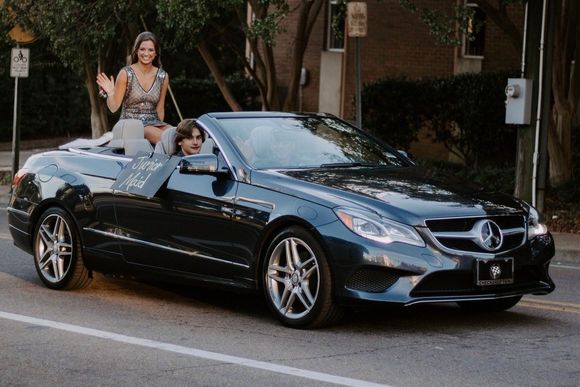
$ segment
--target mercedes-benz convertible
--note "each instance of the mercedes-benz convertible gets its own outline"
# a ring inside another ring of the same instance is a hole
[[[208,135],[200,154],[178,158],[163,145],[154,149],[143,137],[143,125],[120,121],[103,142],[75,141],[56,150],[31,156],[15,177],[8,212],[10,231],[16,245],[34,256],[35,267],[42,282],[50,289],[74,289],[89,285],[94,272],[113,273],[191,284],[214,285],[263,293],[271,310],[285,325],[302,328],[320,327],[336,321],[346,309],[358,303],[407,306],[420,303],[455,302],[467,310],[502,311],[514,306],[525,294],[543,295],[555,290],[548,269],[554,253],[554,241],[533,207],[518,199],[417,166],[408,157],[348,123],[330,115],[260,112],[212,113],[201,116],[196,123]]]

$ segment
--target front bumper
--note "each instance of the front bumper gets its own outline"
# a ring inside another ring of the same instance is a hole
[[[451,254],[438,248],[435,244],[428,241],[426,247],[419,247],[396,243],[385,245],[362,238],[346,229],[339,222],[322,227],[318,230],[324,238],[333,274],[335,295],[338,302],[345,304],[361,301],[368,301],[406,305],[421,303],[447,302],[494,299],[529,294],[543,295],[553,291],[556,287],[549,275],[549,263],[555,252],[553,238],[549,233],[526,242],[520,247],[507,253],[495,256],[466,253]],[[514,259],[513,276],[514,282],[510,284],[483,286],[476,285],[475,276],[475,266],[478,259],[504,258],[509,257]]]

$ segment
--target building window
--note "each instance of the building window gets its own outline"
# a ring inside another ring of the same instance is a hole
[[[463,55],[466,57],[484,57],[485,35],[486,14],[475,4],[467,2],[466,7],[471,8],[473,11],[472,17],[469,18],[466,28],[466,30],[463,35]]]
[[[327,18],[327,42],[326,46],[328,51],[344,51],[345,35],[345,19],[346,7],[343,0],[330,0],[329,2]]]

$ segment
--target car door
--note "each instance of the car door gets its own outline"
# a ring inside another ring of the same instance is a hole
[[[126,260],[130,263],[171,270],[214,277],[215,279],[232,277],[232,268],[246,267],[248,265],[232,254],[231,244],[228,239],[228,235],[233,232],[232,223],[233,206],[238,182],[228,175],[194,174],[185,174],[176,169],[160,192],[153,199],[120,193],[116,205],[118,224],[124,234],[121,238],[121,246]]]

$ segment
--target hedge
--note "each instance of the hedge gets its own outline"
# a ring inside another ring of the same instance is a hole
[[[433,141],[442,143],[451,151],[456,153],[468,165],[473,167],[514,165],[517,133],[514,125],[505,125],[505,96],[503,92],[510,73],[502,73],[464,74],[450,77],[412,80],[401,77],[381,79],[364,87],[362,92],[363,126],[374,134],[396,147],[407,149],[412,141],[416,140],[418,131],[423,127],[430,127]]]

